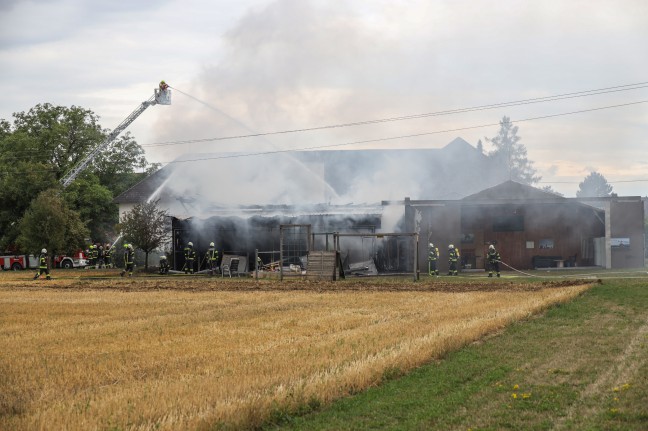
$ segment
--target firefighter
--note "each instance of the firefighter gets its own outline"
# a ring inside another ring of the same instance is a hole
[[[106,246],[104,253],[104,262],[106,267],[108,268],[112,268],[111,258],[112,256],[112,248],[110,243],[107,243]]]
[[[103,244],[98,246],[97,257],[97,267],[100,268],[104,268],[105,266],[105,253],[103,248]]]
[[[133,273],[134,261],[134,252],[132,244],[125,244],[124,259],[124,266],[125,264],[124,270],[122,270],[120,274],[123,278],[127,271],[128,273],[128,277],[132,277]]]
[[[210,275],[213,275],[217,267],[218,254],[218,250],[214,248],[216,247],[214,242],[210,242],[209,248],[205,257],[206,257]]]
[[[47,249],[43,248],[40,255],[39,256],[39,272],[35,274],[34,279],[38,279],[44,272],[46,275],[46,279],[49,280],[51,279],[49,270],[48,266],[48,262]]]
[[[95,268],[97,267],[98,259],[98,250],[97,246],[93,244],[93,245],[90,246],[91,261],[91,265]]]
[[[487,255],[487,259],[489,266],[489,273],[488,277],[493,277],[493,270],[495,270],[497,277],[500,277],[499,263],[501,260],[500,254],[496,251],[495,246],[491,244],[488,249]]]
[[[262,260],[260,256],[257,255],[256,260],[256,266],[257,270],[263,270],[264,265]]]
[[[88,248],[87,253],[89,264],[87,268],[86,269],[92,268],[95,266],[96,260],[94,254],[94,246],[92,243]]]
[[[448,245],[449,265],[449,270],[448,275],[452,276],[453,275],[458,276],[458,261],[460,256],[458,251],[453,244]]]
[[[159,89],[162,91],[164,91],[168,88],[168,84],[163,80],[162,80],[159,85]]]
[[[438,248],[433,245],[430,241],[428,251],[428,257],[429,277],[434,275],[438,277],[439,273],[437,266],[437,260],[439,256],[439,252]]]
[[[189,273],[192,274],[194,273],[194,263],[196,256],[196,252],[193,248],[193,242],[188,242],[187,246],[184,250],[184,255],[185,259],[184,270],[185,274]]]
[[[161,257],[160,255],[159,267],[159,271],[160,275],[168,275],[170,267],[168,260],[166,255],[162,255]]]

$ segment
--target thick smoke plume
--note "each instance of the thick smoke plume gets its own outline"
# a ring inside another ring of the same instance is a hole
[[[157,128],[159,141],[184,140],[243,135],[390,117],[397,113],[411,113],[413,109],[433,109],[437,104],[432,96],[412,88],[401,94],[389,83],[408,79],[408,63],[398,64],[404,46],[395,46],[383,22],[386,11],[368,13],[356,4],[282,0],[246,16],[224,38],[229,48],[226,55],[211,66],[188,88],[180,89],[204,102],[200,103],[176,91],[173,109],[164,111]],[[284,150],[332,146],[364,140],[404,135],[421,130],[421,120],[329,129],[310,132],[165,146],[167,159],[174,155],[187,161],[173,164],[173,178],[167,183],[175,194],[194,198],[204,205],[278,204],[305,205],[319,203],[346,204],[410,198],[457,198],[461,188],[456,183],[465,177],[453,174],[455,186],[449,188],[435,182],[415,154],[353,159],[357,154],[335,151],[338,162],[329,159],[327,165],[316,157],[298,157]],[[375,148],[441,148],[453,139],[451,135],[370,144]],[[242,157],[230,157],[231,153],[276,153]],[[368,146],[357,144],[336,148],[360,150]],[[468,157],[463,160],[465,170],[472,171]],[[470,190],[478,190],[489,183]]]

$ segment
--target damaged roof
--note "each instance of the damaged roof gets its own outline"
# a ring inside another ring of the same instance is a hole
[[[564,201],[568,199],[554,193],[545,191],[529,185],[520,183],[512,180],[509,180],[502,183],[465,197],[461,200],[466,201],[491,200],[489,201],[512,200],[555,200]]]

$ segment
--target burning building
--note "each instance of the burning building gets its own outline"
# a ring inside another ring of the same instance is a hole
[[[508,174],[497,167],[494,161],[459,137],[441,149],[316,151],[245,154],[229,153],[185,155],[142,181],[116,198],[121,215],[139,203],[154,200],[172,216],[170,253],[176,270],[183,266],[183,248],[191,240],[200,254],[213,240],[220,251],[245,257],[246,263],[258,249],[267,252],[279,250],[280,226],[285,225],[310,225],[314,237],[311,245],[322,250],[333,232],[361,233],[412,232],[419,233],[418,268],[426,268],[427,243],[431,240],[442,249],[452,242],[461,250],[463,268],[484,269],[485,247],[496,244],[506,263],[518,269],[564,265],[595,265],[608,268],[643,266],[643,207],[640,198],[571,199],[562,197],[504,179]],[[349,261],[375,261],[378,269],[397,272],[410,265],[413,253],[404,258],[405,245],[365,244],[362,238],[348,248]],[[299,250],[290,259],[300,259]],[[442,251],[441,268],[446,263]]]
[[[457,138],[441,149],[314,151],[287,153],[242,154],[230,153],[185,155],[145,179],[116,198],[121,216],[139,203],[155,199],[171,216],[172,243],[171,248],[175,268],[183,267],[182,248],[191,240],[199,251],[205,248],[213,240],[219,250],[249,256],[256,250],[279,250],[279,226],[287,224],[308,224],[316,234],[339,232],[369,233],[395,231],[402,218],[403,207],[387,209],[380,201],[408,195],[423,198],[439,198],[460,197],[477,191],[485,184],[496,184],[499,179],[493,168],[493,161],[462,139]],[[326,247],[326,237],[318,235],[315,246]],[[459,179],[456,172],[464,172]]]

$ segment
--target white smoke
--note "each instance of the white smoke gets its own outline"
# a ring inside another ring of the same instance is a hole
[[[259,11],[250,13],[223,37],[229,48],[226,55],[213,66],[208,67],[189,88],[178,89],[204,102],[199,103],[176,90],[172,109],[161,111],[161,118],[156,126],[158,142],[241,135],[366,119],[366,113],[388,117],[395,112],[388,82],[371,82],[377,78],[371,71],[381,67],[381,77],[395,65],[374,63],[380,57],[379,47],[389,46],[389,35],[378,32],[374,22],[354,6],[313,1],[280,0]],[[168,184],[176,194],[198,196],[202,201],[226,205],[239,204],[282,204],[376,202],[385,199],[401,199],[404,195],[419,196],[421,183],[410,175],[403,175],[404,166],[398,163],[384,163],[376,171],[368,172],[340,196],[323,179],[322,166],[315,161],[303,163],[286,153],[235,158],[211,158],[217,154],[232,152],[264,153],[288,149],[333,145],[363,139],[407,132],[408,124],[336,129],[326,131],[196,143],[163,147],[167,160],[173,155],[186,159],[205,159],[199,162],[176,163],[173,179]],[[364,167],[356,166],[352,175]]]

